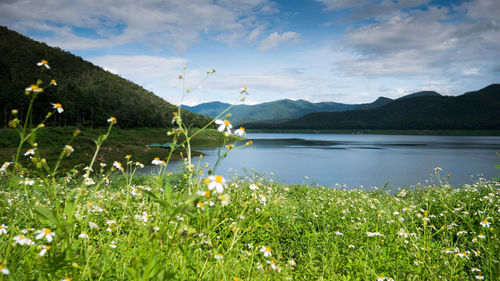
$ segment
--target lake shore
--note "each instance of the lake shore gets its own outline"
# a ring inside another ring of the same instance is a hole
[[[303,129],[248,129],[247,132],[252,133],[293,133],[316,134],[369,134],[392,135],[427,135],[450,136],[500,136],[500,130],[325,130]]]
[[[163,148],[153,147],[148,147],[148,144],[172,142],[174,137],[167,135],[169,128],[147,128],[127,129],[113,128],[109,137],[104,144],[100,152],[97,161],[110,164],[114,161],[122,161],[126,155],[132,155],[134,160],[148,165],[154,157],[166,158],[169,154],[169,150]],[[78,164],[87,163],[95,151],[95,146],[94,141],[100,135],[105,133],[107,129],[98,129],[67,127],[48,127],[38,131],[37,138],[38,150],[43,158],[50,162],[55,161],[64,147],[71,138],[76,129],[80,130],[80,133],[71,144],[75,150],[70,156],[65,158],[62,162],[63,167],[70,168]],[[12,129],[0,129],[0,161],[11,161],[19,143],[19,137],[16,131]],[[215,147],[224,144],[224,135],[214,129],[206,129],[191,140],[192,147]],[[241,139],[236,136],[229,136],[229,141],[235,141]],[[27,143],[21,152],[22,153],[31,148]],[[178,152],[173,155],[174,159],[182,157]],[[193,156],[201,155],[201,153],[194,151]],[[28,163],[27,157],[23,163],[23,165]],[[197,129],[192,129],[192,133]],[[182,142],[183,138],[178,141]],[[183,151],[179,148],[179,152]]]

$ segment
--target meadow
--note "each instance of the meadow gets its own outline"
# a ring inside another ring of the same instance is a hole
[[[0,168],[0,280],[378,280],[498,280],[500,248],[498,238],[500,181],[479,179],[475,184],[458,187],[449,186],[445,172],[437,167],[431,173],[431,185],[399,189],[396,193],[375,189],[341,189],[281,184],[266,175],[239,175],[235,172],[229,179],[217,174],[217,163],[211,167],[204,165],[200,156],[193,155],[191,140],[202,133],[213,123],[217,124],[226,149],[220,160],[236,149],[244,149],[250,142],[236,146],[229,141],[231,133],[244,134],[243,128],[233,131],[229,121],[215,118],[204,128],[194,129],[184,126],[180,110],[173,120],[174,128],[168,131],[174,144],[168,155],[153,157],[146,162],[137,161],[135,154],[127,154],[108,163],[100,160],[99,156],[119,119],[110,116],[108,129],[95,137],[95,150],[83,165],[61,170],[61,163],[71,158],[75,149],[71,144],[79,135],[70,136],[51,161],[38,152],[37,134],[45,129],[43,123],[33,126],[17,118],[14,111],[11,125],[19,135],[19,144],[12,155]],[[182,150],[185,164],[182,173],[172,174],[165,170],[174,154],[174,150]],[[147,176],[135,174],[146,165],[157,165],[160,170]],[[33,103],[40,92],[34,92],[43,83],[25,88]],[[47,118],[59,112],[62,105],[55,103]],[[246,88],[241,88],[241,94],[246,95]],[[41,68],[48,62],[40,61]]]

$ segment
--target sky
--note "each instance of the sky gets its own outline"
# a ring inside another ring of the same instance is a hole
[[[203,102],[220,101],[234,104],[241,103],[240,87],[247,86],[249,94],[246,98],[245,104],[253,104],[283,99],[302,99],[314,102],[369,103],[381,96],[395,98],[421,90],[433,90],[445,95],[459,95],[500,81],[500,0],[442,1],[412,0],[144,0],[0,0],[0,24],[29,37],[66,50],[110,71],[136,83],[175,104],[195,105]],[[206,70],[217,70],[205,80]]]

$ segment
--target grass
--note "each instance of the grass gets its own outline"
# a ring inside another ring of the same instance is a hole
[[[114,128],[110,133],[109,137],[104,144],[98,160],[109,165],[116,160],[122,159],[128,154],[133,155],[136,160],[143,163],[150,163],[153,157],[166,157],[170,151],[162,148],[148,148],[147,144],[171,142],[174,137],[167,135],[167,129],[151,128],[129,129],[118,129]],[[77,128],[73,127],[48,127],[38,132],[36,136],[39,151],[42,157],[50,162],[54,162]],[[63,163],[63,168],[72,168],[76,165],[89,162],[95,150],[95,144],[93,140],[106,132],[106,129],[100,129],[78,128],[81,132],[79,136],[75,139],[72,145],[75,150]],[[19,139],[18,133],[12,129],[2,129],[0,132],[0,159],[6,161],[12,161],[12,155],[15,155]],[[212,147],[224,144],[224,136],[214,129],[207,129],[192,139],[191,142],[195,147]],[[236,136],[230,136],[228,141],[232,142],[241,139]],[[30,148],[29,144],[25,144],[23,153]],[[25,158],[23,164],[28,165],[30,164],[27,158]],[[173,156],[178,159],[180,156],[178,153]],[[201,153],[194,152],[194,156]],[[181,136],[180,141],[184,140]]]
[[[223,194],[209,193],[201,176],[189,194],[185,178],[181,175],[166,177],[150,176],[130,178],[125,170],[124,175],[112,178],[111,183],[81,187],[79,178],[60,179],[56,184],[58,208],[41,180],[37,178],[32,186],[20,184],[11,189],[7,189],[5,175],[2,179],[0,221],[7,233],[0,236],[0,263],[11,271],[9,275],[0,275],[0,280],[61,280],[66,277],[76,280],[471,280],[478,278],[493,280],[499,276],[499,254],[498,231],[500,183],[483,180],[456,190],[442,182],[416,190],[402,190],[395,195],[380,191],[344,190],[279,185],[256,175],[251,178],[234,177],[226,183]],[[57,234],[50,243],[44,238],[36,239],[36,231],[46,228]],[[15,241],[20,234],[30,240],[33,245],[21,245]],[[267,247],[272,255],[266,257],[260,249]],[[47,245],[51,247],[42,257],[41,250]],[[83,196],[75,201],[75,193]]]

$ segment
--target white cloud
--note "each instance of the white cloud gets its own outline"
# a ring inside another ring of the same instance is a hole
[[[260,42],[259,46],[259,50],[264,51],[266,51],[276,47],[280,44],[287,43],[294,43],[299,42],[299,40],[300,34],[299,34],[295,32],[285,32],[281,34],[277,32],[274,32]]]
[[[0,24],[8,26],[24,33],[35,30],[53,33],[42,40],[66,49],[81,50],[115,46],[135,42],[140,42],[162,48],[169,48],[182,51],[199,42],[201,34],[228,43],[240,40],[258,24],[253,20],[262,14],[271,14],[277,12],[276,5],[269,0],[254,0],[214,1],[196,0],[187,1],[167,0],[163,1],[149,0],[136,1],[130,0],[92,0],[67,2],[62,0],[27,0],[23,1],[0,2]],[[75,28],[85,29],[89,34],[85,34],[75,31]]]
[[[130,79],[159,78],[176,77],[177,73],[182,70],[187,61],[185,58],[177,57],[164,58],[164,57],[140,55],[136,56],[108,55],[89,58],[89,61],[123,77]]]
[[[457,10],[469,12],[471,7],[479,8],[472,3],[467,3],[463,6],[452,8],[441,8],[430,6],[426,9],[417,9],[406,12],[400,12],[384,19],[377,19],[375,23],[356,28],[346,30],[346,47],[357,55],[337,61],[334,65],[334,70],[348,76],[369,77],[379,77],[386,76],[417,80],[422,79],[437,78],[449,81],[454,80],[458,83],[463,83],[462,79],[483,79],[483,83],[494,79],[490,77],[479,77],[480,69],[492,69],[499,58],[500,48],[500,41],[492,38],[500,38],[499,20],[472,17],[480,12],[472,12],[468,19],[455,19]],[[481,5],[494,10],[492,5]],[[493,5],[497,8],[500,4]],[[482,2],[487,0],[478,0]]]

